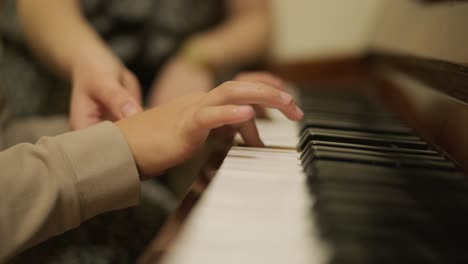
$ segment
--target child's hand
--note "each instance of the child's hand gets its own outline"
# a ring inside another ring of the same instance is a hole
[[[245,72],[237,74],[235,78],[236,82],[237,81],[260,82],[278,89],[284,91],[286,91],[285,85],[284,81],[269,72],[257,71],[255,72]],[[253,105],[256,112],[256,116],[259,118],[269,119],[269,117],[264,106],[260,105]]]
[[[255,113],[251,105],[261,105],[278,109],[286,115],[290,120],[300,120],[303,116],[302,111],[298,108],[289,94],[265,84],[252,82],[231,81],[225,83],[208,93],[194,93],[177,99],[155,108],[119,121],[116,124],[122,131],[127,140],[132,151],[142,179],[157,175],[189,158],[204,142],[212,129],[227,125],[234,125],[238,128],[246,143],[253,145],[262,145],[253,120]]]
[[[116,121],[142,111],[140,89],[139,84],[137,79],[118,59],[111,56],[103,56],[94,58],[83,58],[83,62],[79,63],[73,70],[72,75],[73,87],[70,114],[70,121],[73,129],[80,129],[100,122],[104,120]]]

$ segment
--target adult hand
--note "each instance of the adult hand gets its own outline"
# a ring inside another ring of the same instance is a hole
[[[193,92],[207,92],[214,87],[214,77],[211,71],[201,66],[189,61],[186,57],[179,55],[171,59],[163,68],[159,76],[152,85],[148,103],[151,106],[156,106],[162,104],[180,96]]]
[[[119,121],[116,123],[123,133],[132,151],[142,180],[158,174],[188,159],[205,141],[209,133],[213,129],[228,125],[236,126],[247,144],[254,145],[262,144],[253,122],[255,112],[251,105],[262,105],[278,109],[291,120],[298,120],[303,117],[303,113],[297,106],[290,95],[280,90],[261,83],[250,82],[230,81],[207,93],[199,92],[184,96],[155,108]]]
[[[79,129],[107,120],[115,121],[129,116],[142,111],[140,89],[138,81],[134,74],[125,67],[117,58],[110,56],[100,56],[102,57],[84,58],[72,69],[72,84],[73,88],[71,101],[70,120],[72,129]]]

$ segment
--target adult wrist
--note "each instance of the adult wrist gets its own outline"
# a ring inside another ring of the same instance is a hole
[[[104,74],[112,73],[117,74],[123,65],[120,60],[120,59],[110,52],[105,50],[103,51],[95,50],[97,51],[83,52],[75,58],[71,64],[70,74],[72,78],[78,72],[82,70],[91,70],[95,72],[100,72]]]
[[[186,41],[184,45],[180,49],[179,56],[191,65],[201,69],[214,75],[220,70],[210,61],[207,53],[201,44],[197,39],[191,39]]]

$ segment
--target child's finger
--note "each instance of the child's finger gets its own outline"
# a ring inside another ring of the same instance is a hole
[[[208,105],[213,105],[236,104],[242,105],[249,104],[256,104],[278,109],[290,119],[294,120],[298,120],[302,118],[303,114],[294,102],[291,95],[267,85],[259,83],[231,81],[221,85],[216,89],[209,93],[204,102]]]
[[[195,124],[194,129],[207,130],[213,129],[219,127],[226,125],[237,124],[244,122],[254,117],[255,113],[252,107],[248,105],[224,105],[222,106],[210,106],[202,108],[196,112],[194,119]]]
[[[275,88],[280,90],[285,91],[285,84],[283,80],[268,72],[259,71],[257,72],[250,72],[242,73],[238,74],[235,78],[236,82],[237,81],[260,82],[271,86]]]
[[[128,90],[138,104],[142,105],[142,99],[139,81],[138,80],[133,73],[128,70],[125,70],[122,74],[121,80],[120,81],[123,87]]]
[[[261,139],[255,122],[254,119],[250,119],[250,120],[246,122],[240,126],[239,130],[238,130],[243,139],[245,144],[249,146],[256,147],[264,147],[264,145]]]

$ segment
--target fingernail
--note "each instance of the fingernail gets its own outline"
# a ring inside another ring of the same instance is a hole
[[[121,111],[123,115],[123,117],[128,117],[137,113],[138,111],[136,106],[131,102],[127,102],[121,109]]]
[[[304,113],[296,104],[295,108],[296,114],[297,112],[298,119],[302,119],[304,115]]]
[[[290,104],[292,100],[292,96],[290,94],[283,92],[282,91],[280,95],[282,103],[286,105],[289,105]]]

